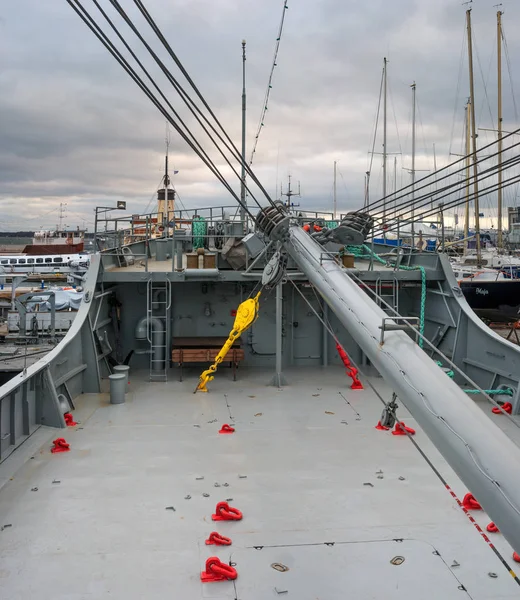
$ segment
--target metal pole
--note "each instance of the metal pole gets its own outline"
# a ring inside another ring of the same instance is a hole
[[[334,221],[336,219],[337,209],[337,197],[336,176],[336,161],[334,161],[334,173],[333,194],[333,217]]]
[[[478,185],[477,144],[476,122],[475,115],[475,98],[474,87],[473,64],[472,42],[471,23],[471,8],[466,12],[467,18],[468,46],[469,75],[470,81],[470,93],[472,109],[471,114],[472,144],[473,166],[474,190],[475,224],[476,245],[477,259],[477,267],[481,267],[481,251],[480,228],[480,217],[479,208]]]
[[[283,283],[280,282],[276,288],[276,297],[275,301],[276,309],[276,371],[274,376],[271,381],[270,385],[277,387],[281,387],[288,384],[282,372],[282,335],[283,303]]]
[[[503,236],[502,213],[503,196],[502,187],[502,150],[503,146],[502,137],[502,55],[502,32],[501,17],[503,13],[497,10],[497,56],[498,78],[498,195],[497,199],[498,203],[497,227],[498,231],[497,244],[499,248],[503,248]]]
[[[383,128],[383,225],[386,225],[386,206],[387,184],[387,164],[386,166],[387,158],[387,61],[386,56],[384,59],[384,90],[383,117],[384,121]],[[383,231],[383,236],[386,240],[386,235]]]
[[[244,233],[247,233],[246,214],[245,205],[246,207],[246,190],[245,186],[246,176],[245,170],[246,162],[246,65],[246,40],[242,40],[242,79],[243,83],[242,96],[242,143],[241,152],[242,156],[241,175],[241,197],[240,218],[242,222]]]
[[[441,250],[444,254],[445,250],[445,227],[444,220],[443,207],[443,203],[439,203],[440,216],[441,222]]]
[[[98,252],[97,239],[98,216],[98,207],[95,207],[95,214],[94,233],[94,248],[96,253]]]
[[[411,221],[412,243],[413,248],[415,244],[414,240],[415,236],[415,221],[414,223],[415,216],[414,197],[415,175],[415,165],[416,143],[416,83],[414,82],[411,87],[412,89],[412,159],[411,180],[412,184],[411,191],[411,198],[412,202],[411,207]]]
[[[471,142],[471,115],[472,107],[469,99],[466,108],[466,150],[465,148],[466,156],[466,197],[464,219],[464,235],[463,233],[464,240],[463,251],[464,255],[467,253],[469,233],[469,226],[470,182],[470,156],[471,148],[470,150]]]
[[[166,235],[165,231],[166,231],[165,223],[168,214],[169,198],[168,190],[169,190],[168,159],[168,145],[167,150],[165,158],[165,198],[163,211],[161,215],[161,221],[159,224],[159,214],[157,221],[157,226],[162,225],[164,228],[162,232],[159,237],[165,237]]]

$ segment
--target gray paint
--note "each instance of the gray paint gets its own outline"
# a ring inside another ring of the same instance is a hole
[[[431,440],[486,510],[514,548],[520,549],[520,510],[517,503],[520,496],[520,479],[511,476],[520,464],[520,450],[474,403],[449,377],[440,375],[439,368],[417,345],[408,335],[400,331],[386,332],[384,346],[379,345],[380,325],[386,314],[372,302],[367,302],[366,296],[338,264],[332,261],[320,261],[323,249],[300,228],[292,225],[283,246],[306,274],[338,317],[422,427]]]

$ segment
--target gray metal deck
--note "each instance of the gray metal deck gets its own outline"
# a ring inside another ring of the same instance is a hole
[[[238,382],[232,383],[227,369],[221,369],[207,394],[193,395],[197,371],[190,371],[184,382],[148,383],[145,374],[133,373],[126,405],[110,406],[107,394],[85,394],[76,400],[78,427],[62,431],[40,428],[36,435],[49,437],[36,453],[31,438],[0,467],[0,480],[26,453],[28,459],[0,491],[0,525],[12,525],[0,532],[0,597],[4,600],[190,599],[207,598],[262,600],[269,598],[322,599],[502,599],[518,597],[518,587],[408,439],[374,429],[382,407],[372,390],[352,391],[342,368],[288,370],[291,385],[280,390],[264,386],[273,373],[257,369],[241,369]],[[214,555],[237,563],[237,582],[200,583],[200,572],[207,557]],[[420,429],[414,437],[461,498],[467,491]],[[245,514],[241,522],[214,524],[210,517],[218,501],[227,499]],[[213,529],[233,539],[231,548],[207,547],[203,541]],[[51,455],[50,439],[63,436],[71,443],[71,453]],[[492,539],[512,567],[511,548],[498,533]],[[235,435],[218,435],[218,429],[225,422],[237,425]],[[472,512],[482,527],[489,521],[483,511]],[[282,574],[270,566],[277,561],[290,569]],[[415,428],[415,423],[401,407],[399,416]],[[380,378],[372,381],[388,397],[389,392]],[[399,567],[389,563],[397,555],[406,559]]]

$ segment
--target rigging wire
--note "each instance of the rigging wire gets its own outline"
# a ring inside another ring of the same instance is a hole
[[[461,186],[454,191],[453,186],[448,186],[439,191],[441,192],[448,191],[448,193],[437,197],[437,200],[445,198],[458,192],[461,192],[466,186],[464,185],[465,181],[457,182],[454,186]],[[483,171],[481,179],[483,180],[494,176],[498,169],[495,165]],[[506,160],[505,163],[507,169],[520,163],[520,157],[513,157]],[[421,200],[423,201],[422,206],[424,207],[436,192],[433,194],[428,194],[423,196]],[[495,182],[493,185],[482,190],[482,194],[485,195],[483,192],[495,186],[496,187],[499,185]],[[465,196],[460,198],[461,203],[462,202],[466,201],[467,197]],[[474,193],[469,196],[470,200],[474,195]],[[417,207],[418,203],[413,205]],[[397,214],[396,210],[393,215]],[[513,178],[511,178],[506,181],[509,181]],[[381,215],[381,212],[377,214]],[[432,210],[434,210],[432,206]]]
[[[479,54],[474,31],[472,32],[473,38],[473,46],[474,46],[477,58],[477,62],[482,80],[483,84],[485,100],[483,98],[479,113],[478,121],[481,121],[482,113],[484,108],[484,104],[486,101],[489,112],[491,123],[491,127],[495,128],[494,118],[492,112],[487,89],[487,83],[485,79]],[[488,71],[488,81],[491,67],[491,63],[493,59],[494,55],[494,50],[490,59]],[[493,49],[495,46],[493,43]]]
[[[227,140],[222,138],[221,134],[215,129],[196,104],[189,96],[145,40],[119,3],[118,0],[109,0],[110,2],[145,47],[156,62],[204,131],[237,177],[241,180],[241,176],[231,163],[222,150],[201,121],[201,117],[217,136],[234,158],[242,162],[242,158],[240,154],[216,117],[210,112],[215,120],[220,130],[224,131],[224,136]],[[145,17],[156,34],[162,41],[163,35],[147,12]],[[203,99],[203,103],[207,106],[207,104],[198,90],[192,82],[191,84],[197,94]],[[134,0],[142,10],[147,11],[139,0]],[[261,206],[249,189],[251,197],[261,209]],[[253,181],[258,185],[255,175],[252,176]],[[99,7],[97,0],[93,0],[95,4]],[[126,41],[122,40],[126,47],[127,47]],[[184,77],[188,78],[187,73]],[[163,44],[167,43],[165,39]]]
[[[413,204],[416,209],[421,201],[424,207],[435,195],[437,200],[441,200],[459,192],[465,192],[466,184],[467,182],[471,182],[471,177],[465,180],[462,180],[439,190],[439,193],[448,192],[442,195],[438,195],[436,191],[430,194],[425,194],[415,202]],[[493,165],[481,173],[478,181],[494,177],[498,169],[495,165]],[[520,163],[520,156],[515,156],[503,161],[506,169],[515,166]],[[372,216],[382,216],[381,210],[379,213],[372,213]],[[472,199],[474,192],[468,196]],[[493,185],[497,185],[499,184],[495,181]]]
[[[227,143],[219,136],[218,137],[226,146],[233,156],[245,170],[249,178],[256,184],[270,204],[278,210],[277,206],[273,201],[267,191],[243,158],[228,134],[194,82],[169,44],[141,0],[134,0],[134,2],[162,44],[190,85],[221,131]],[[238,179],[242,181],[241,175],[231,165],[228,159],[226,158],[216,142],[212,140],[214,144],[230,166]],[[257,204],[261,209],[261,206],[246,185],[246,190],[250,196]],[[113,3],[120,4],[115,0],[109,0]]]
[[[414,191],[416,192],[427,187],[465,170],[465,166],[451,173],[446,174],[439,178],[438,175],[445,172],[464,161],[468,158],[464,156],[457,160],[439,169],[435,172],[427,175],[416,181]],[[412,189],[412,184],[410,184],[399,190],[400,196],[396,196],[396,200],[410,196]],[[393,194],[385,198],[381,198],[371,204],[366,208],[370,210],[381,207]],[[497,144],[495,141],[477,150],[477,155]],[[481,158],[478,158],[477,163],[497,155],[498,151],[493,154],[487,156],[480,154]],[[505,140],[515,134],[520,133],[520,129],[503,136],[502,140]],[[508,151],[519,144],[512,144],[509,148],[505,148],[503,152]],[[418,184],[425,184],[418,188]],[[404,190],[410,190],[406,194]],[[433,180],[428,183],[429,179]],[[438,177],[437,179],[433,178]]]
[[[370,153],[369,151],[370,156],[370,160],[368,168],[369,175],[372,171],[373,161],[374,160],[375,148],[380,111],[382,94],[384,77],[384,69],[383,67],[381,77],[380,86],[379,97],[376,115],[374,126],[374,131],[372,145],[372,149]]]
[[[392,88],[391,90],[390,79],[392,78],[388,78],[388,88],[390,99],[390,103],[391,103],[394,120],[398,142],[399,150],[399,154],[402,155],[402,147],[400,138],[399,131],[398,123],[395,110],[395,106],[393,101]]]
[[[275,68],[277,65],[277,59],[283,31],[286,11],[288,8],[287,4],[289,0],[284,0],[282,15],[275,46],[274,56],[269,76],[267,89],[265,94],[259,122],[249,162],[249,166],[252,165],[261,132],[264,126],[269,103],[270,96]]]
[[[443,211],[460,205],[466,202],[466,197],[460,197],[445,203],[441,206]],[[439,207],[427,210],[422,213],[416,213],[415,220],[425,219],[439,213]],[[520,175],[516,175],[503,181],[502,187],[505,188],[520,183]],[[498,188],[498,184],[493,184],[492,186],[483,189],[479,191],[479,197],[496,192]],[[397,220],[389,221],[394,224],[387,226],[389,227],[383,231],[388,232],[398,230],[402,223]],[[470,200],[474,198],[474,195],[470,195]]]
[[[503,22],[501,28],[502,33],[502,37],[506,59],[507,66],[512,97],[515,117],[515,124],[518,124],[519,119],[514,88],[514,83],[512,73],[510,56],[506,37]]]
[[[180,117],[159,87],[136,56],[127,43],[96,0],[92,0],[97,7],[146,75],[177,119],[171,116],[145,83],[119,51],[84,7],[79,0],[66,0],[69,4],[134,81],[148,97],[179,134],[195,152],[240,205],[240,199],[218,169]],[[189,101],[194,104],[191,99],[186,100],[186,93],[177,83],[150,48],[150,52],[155,58],[159,65],[164,67],[163,71],[176,90],[187,105]],[[122,17],[124,12],[116,0],[110,0]],[[139,33],[128,18],[127,23],[139,38]],[[201,125],[219,150],[223,154],[218,145],[201,123]],[[254,218],[250,211],[246,209],[249,215]],[[141,40],[146,44],[141,35]]]
[[[80,0],[66,0],[82,19],[96,36],[134,81],[149,98],[152,102],[172,125],[181,136],[210,169],[221,181],[226,186],[232,195],[233,191],[204,152],[200,150],[200,146],[196,140],[190,139],[191,133],[188,128],[186,134],[173,118],[160,103],[143,81],[125,59],[91,16],[81,4]],[[175,116],[178,116],[176,112],[154,81],[154,86],[165,100]],[[124,40],[122,41],[133,56],[136,56]],[[105,14],[97,2],[97,0],[93,0],[94,4]],[[150,80],[153,81],[144,67],[142,67]],[[136,57],[136,60],[141,67],[142,64]],[[118,30],[112,24],[113,30]],[[179,121],[185,126],[181,118]],[[107,20],[112,23],[107,15]]]
[[[448,154],[451,155],[454,136],[455,125],[458,108],[459,97],[462,77],[462,71],[464,63],[464,59],[466,44],[466,27],[464,24],[462,39],[460,55],[459,62],[459,68],[458,73],[456,93],[452,122],[449,147]]]
[[[421,196],[413,198],[405,203],[401,203],[397,208],[402,210],[406,205],[409,209],[419,206],[420,202],[425,201],[429,201],[433,202],[433,199],[439,200],[447,197],[454,193],[461,192],[465,187],[465,183],[472,183],[474,180],[474,174],[468,177],[448,185],[440,189],[436,189]],[[493,165],[480,173],[478,179],[480,181],[494,176],[499,169],[497,165]],[[506,169],[516,165],[520,161],[520,157],[513,157],[504,161],[503,165]],[[370,213],[374,217],[381,216],[385,213],[382,211]],[[438,194],[446,192],[446,194],[440,195]]]

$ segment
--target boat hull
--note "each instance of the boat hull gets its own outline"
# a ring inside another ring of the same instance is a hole
[[[470,307],[480,316],[488,318],[502,318],[507,317],[518,318],[518,314],[520,307],[520,280],[511,280],[487,281],[464,281],[460,282],[460,287]]]

